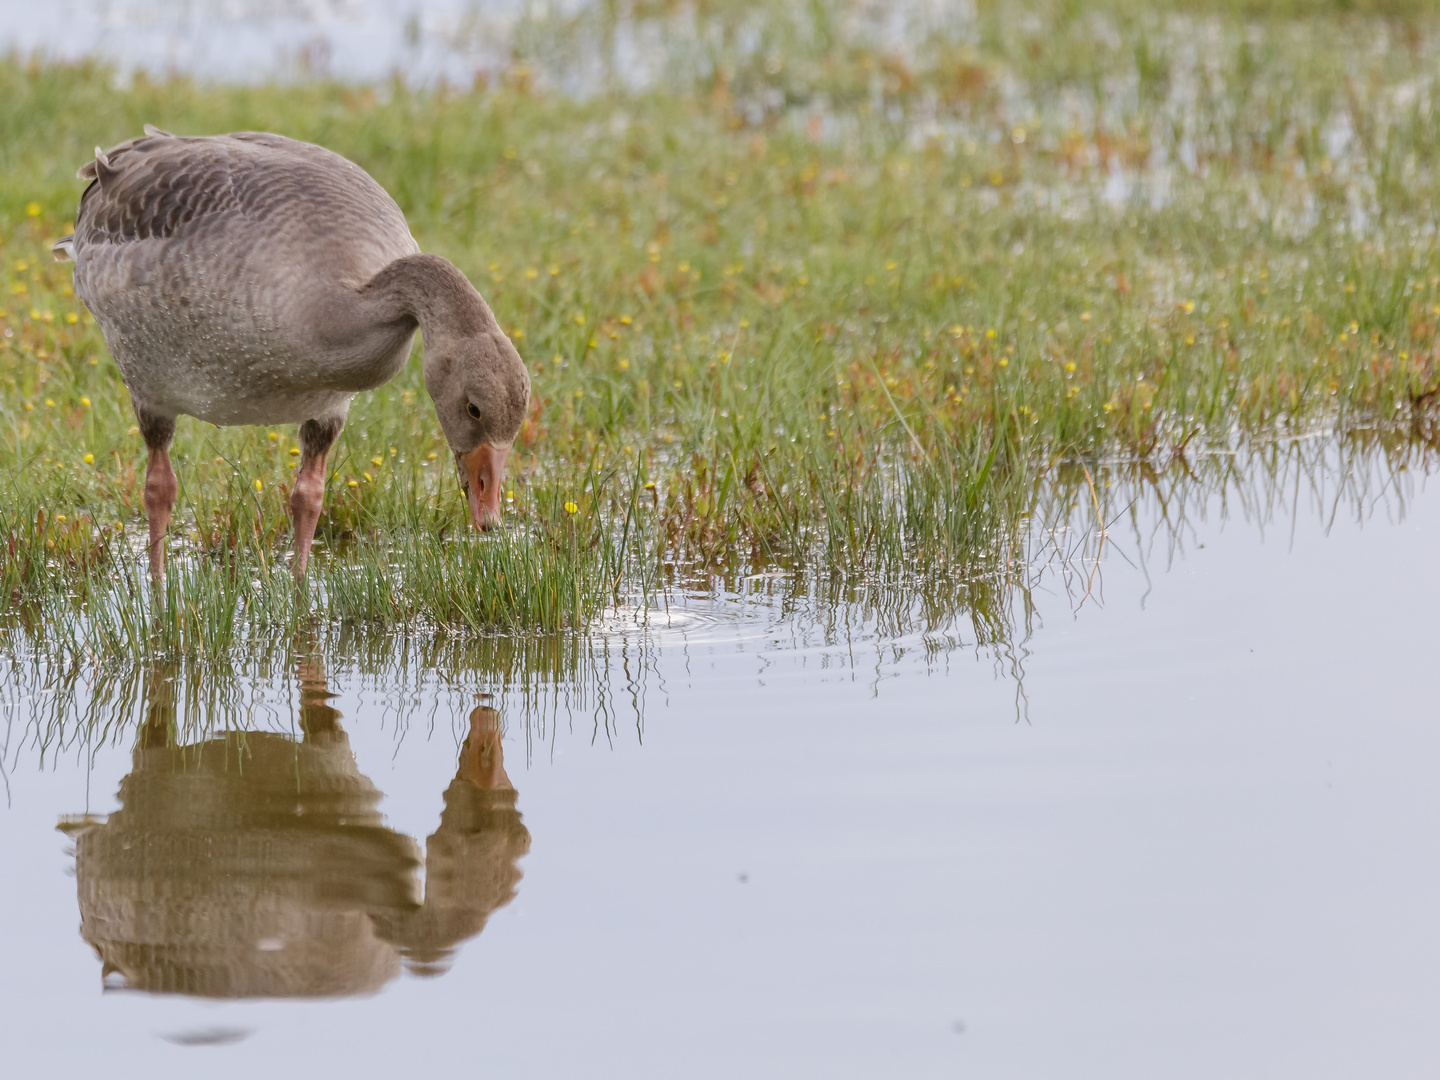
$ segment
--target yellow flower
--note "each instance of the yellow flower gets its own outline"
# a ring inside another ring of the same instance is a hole
[[[553,263],[548,267],[550,276],[557,277],[560,273],[560,265]]]
[[[382,456],[377,455],[370,458],[370,463],[377,468],[382,465],[383,461]],[[367,479],[369,479],[368,474],[367,475]]]
[[[390,456],[394,456],[398,455],[398,448],[394,447],[390,447],[389,452]]]
[[[288,452],[290,456],[298,456],[300,453],[300,449],[293,446],[289,448]]]
[[[44,403],[46,407],[54,407],[55,403],[53,399],[49,398],[45,398]]]
[[[563,507],[566,513],[573,515],[578,512],[578,507],[576,503],[572,501],[565,502]]]
[[[79,317],[77,313],[73,312],[68,312],[65,317],[65,321],[69,324],[73,325],[79,322]]]
[[[986,330],[986,337],[991,340],[995,339],[997,335],[995,330],[992,328]]]
[[[58,522],[63,522],[67,520],[67,516],[63,514],[57,514],[54,519]]]
[[[272,431],[267,433],[267,437],[269,441],[273,443],[278,441],[279,436],[278,433]]]
[[[94,457],[93,453],[88,453],[84,455],[83,460],[85,464],[90,465],[94,463]]]
[[[632,317],[628,315],[621,315],[618,321],[623,325],[628,326],[632,324]]]
[[[87,396],[82,396],[80,400],[83,407],[89,408],[92,404],[91,400]]]
[[[524,273],[525,278],[529,280],[535,280],[538,276],[538,271],[532,267],[526,269]]]
[[[32,403],[26,402],[23,407],[24,411],[33,411],[34,407]]]
[[[678,265],[678,269],[680,273],[688,273],[690,268],[688,261],[681,261]]]
[[[643,485],[646,490],[655,490],[656,486],[655,481],[648,481]]]
[[[25,295],[28,291],[27,286],[23,283],[14,283],[11,287],[11,292],[16,296]]]
[[[433,452],[427,453],[427,460],[434,461],[437,457],[437,453]]]
[[[1087,323],[1091,321],[1092,316],[1089,311],[1081,312],[1080,319],[1082,323]]]
[[[885,269],[888,271],[892,271],[896,269],[898,265],[896,261],[890,260],[885,263]]]
[[[32,201],[26,204],[26,215],[32,217],[38,217],[42,212],[42,207],[38,202]]]
[[[749,327],[749,323],[748,319],[742,319],[738,323],[739,328],[744,329]]]
[[[624,371],[628,370],[629,364],[628,360],[624,359],[621,359],[618,364],[619,370]]]
[[[366,482],[373,482],[373,477],[368,471],[361,474]]]
[[[358,488],[358,481],[352,479],[347,482],[347,486],[351,488]]]
[[[1193,313],[1195,306],[1194,301],[1185,301],[1182,306],[1183,310],[1187,313]]]
[[[577,312],[573,317],[573,321],[579,326],[584,326],[586,323],[586,318],[584,314]]]
[[[258,478],[253,481],[254,488],[257,492],[263,490],[263,482]]]

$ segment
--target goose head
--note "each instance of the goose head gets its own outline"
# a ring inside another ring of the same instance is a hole
[[[424,343],[424,378],[446,440],[455,458],[473,523],[484,531],[500,523],[501,490],[508,453],[525,419],[530,393],[530,377],[515,347],[500,328],[492,324],[467,335],[440,335],[438,340]]]

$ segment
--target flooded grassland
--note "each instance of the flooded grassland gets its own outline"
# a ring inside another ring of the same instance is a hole
[[[1346,16],[1256,20],[1115,6],[1077,15],[1043,6],[933,22],[918,39],[894,46],[848,7],[769,10],[721,4],[698,25],[662,10],[636,23],[542,22],[517,35],[512,66],[467,88],[317,83],[231,87],[133,77],[122,90],[103,67],[6,63],[0,234],[5,280],[0,366],[4,481],[0,584],[13,619],[52,627],[86,612],[100,652],[140,656],[152,647],[225,651],[251,626],[289,631],[311,615],[374,627],[562,629],[587,625],[617,594],[653,596],[692,576],[789,566],[868,581],[908,575],[982,576],[1011,561],[1040,480],[1065,464],[1125,460],[1159,467],[1204,448],[1316,431],[1370,429],[1424,442],[1432,438],[1440,270],[1433,244],[1432,22]],[[185,133],[259,127],[321,142],[359,161],[397,197],[423,247],[451,257],[481,288],[532,367],[536,398],[514,459],[505,541],[478,545],[465,536],[459,495],[415,365],[356,404],[334,459],[313,591],[294,595],[284,569],[294,431],[180,426],[181,503],[172,545],[187,602],[153,609],[136,577],[141,449],[118,372],[47,245],[66,230],[80,186],[71,176],[95,146],[131,136],[146,121]],[[621,45],[643,31],[668,52],[667,80],[639,86],[605,78],[579,98],[552,88],[586,41]]]
[[[1435,243],[1437,20],[1422,8],[1084,5],[757,5],[738,1],[536,14],[449,24],[442,47],[419,19],[412,60],[390,82],[342,82],[313,65],[290,80],[227,84],[91,62],[0,61],[0,774],[0,937],[12,958],[0,987],[0,1024],[11,1066],[119,1073],[241,1075],[313,1059],[362,1075],[484,1068],[515,1075],[1137,1076],[1429,1076],[1438,970],[1433,623],[1440,269]],[[528,362],[535,386],[496,535],[474,536],[417,365],[355,403],[335,453],[308,583],[291,582],[286,504],[298,448],[292,428],[219,429],[182,419],[173,452],[181,484],[165,586],[144,576],[143,451],[119,374],[49,245],[71,227],[78,164],[146,123],[184,134],[262,128],[325,144],[364,166],[398,199],[419,242],[471,276]]]
[[[3,749],[7,804],[0,899],[13,959],[1,991],[10,1060],[177,1076],[196,1067],[235,1077],[317,1053],[340,1069],[441,1072],[473,1062],[528,1075],[792,1074],[949,1076],[962,1067],[1001,1077],[1075,1071],[1100,1075],[1349,1075],[1367,1065],[1418,1078],[1438,1052],[1425,1019],[1436,1002],[1433,849],[1440,827],[1430,776],[1439,750],[1427,616],[1440,597],[1424,565],[1440,526],[1423,459],[1307,439],[1163,478],[1106,468],[1093,475],[1105,527],[1097,528],[1082,474],[1069,521],[1033,535],[1029,574],[966,610],[802,588],[796,578],[753,575],[722,589],[677,593],[642,626],[621,612],[588,637],[317,634],[279,641],[241,663],[60,664],[35,655],[7,671]]]

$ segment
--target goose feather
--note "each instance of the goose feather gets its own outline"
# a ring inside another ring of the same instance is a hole
[[[139,411],[168,419],[184,413],[217,424],[285,423],[330,417],[342,420],[355,393],[381,385],[396,374],[408,356],[416,324],[412,318],[377,324],[362,311],[359,289],[389,263],[420,252],[396,203],[364,170],[329,150],[276,135],[252,132],[200,137],[174,136],[147,125],[146,134],[101,152],[78,173],[91,182],[81,197],[74,236],[56,244],[56,252],[74,257],[76,292],[97,318]]]

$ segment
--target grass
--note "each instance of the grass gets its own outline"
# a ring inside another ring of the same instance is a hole
[[[92,656],[227,652],[305,623],[449,632],[583,628],[619,596],[648,598],[781,566],[837,596],[882,595],[938,618],[1002,619],[992,601],[1015,574],[1037,516],[1069,502],[1078,466],[1114,462],[1161,470],[1210,448],[1329,430],[1432,443],[1440,372],[1440,262],[1433,239],[1440,143],[1432,62],[1440,21],[1425,4],[980,4],[976,15],[917,27],[892,46],[840,0],[770,8],[736,1],[699,4],[694,21],[662,1],[635,17],[660,43],[648,86],[607,61],[618,26],[606,10],[519,27],[511,66],[470,88],[300,84],[235,87],[136,78],[121,89],[106,69],[8,60],[0,72],[0,601],[14,641]],[[322,143],[358,161],[397,197],[423,247],[454,260],[480,287],[531,366],[536,398],[513,458],[505,537],[473,539],[417,366],[356,403],[336,452],[310,587],[294,590],[285,570],[294,429],[216,429],[182,420],[174,454],[181,485],[168,588],[152,595],[140,572],[142,451],[118,371],[47,247],[69,225],[89,149],[134,135],[146,121],[183,133],[263,128]],[[579,95],[555,88],[584,58],[592,78]]]

